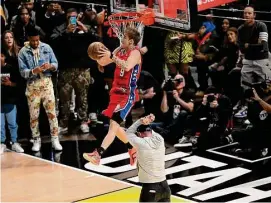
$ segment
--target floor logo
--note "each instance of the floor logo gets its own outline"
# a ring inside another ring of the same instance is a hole
[[[267,198],[271,198],[271,190],[261,190],[260,187],[264,185],[271,184],[271,176],[265,178],[253,180],[249,178],[247,180],[242,177],[246,177],[252,173],[252,170],[240,167],[231,167],[226,163],[194,155],[190,156],[188,153],[180,152],[174,152],[166,155],[166,163],[174,163],[166,168],[166,173],[169,177],[168,182],[172,189],[172,193],[181,197],[184,197],[198,201],[210,201],[214,199],[221,198],[222,201],[225,196],[229,195],[230,202],[232,201],[245,202],[258,201]],[[127,153],[121,154],[105,158],[101,160],[101,165],[97,166],[87,163],[84,168],[107,176],[116,177],[119,179],[128,181],[133,183],[138,184],[138,178],[137,173],[131,173],[136,170],[135,166],[116,164],[124,162],[122,160],[128,159],[129,157]],[[243,194],[240,199],[240,194],[237,199],[235,193],[239,193]],[[189,172],[189,171],[196,171],[200,172],[195,174]],[[187,172],[186,175],[177,175]],[[243,182],[239,182],[241,178]],[[173,160],[179,160],[177,162]],[[229,187],[229,182],[231,183]]]

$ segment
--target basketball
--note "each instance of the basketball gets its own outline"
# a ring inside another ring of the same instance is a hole
[[[103,43],[99,42],[94,42],[90,44],[88,48],[88,55],[91,59],[96,60],[97,60],[100,58],[98,57],[100,49],[103,48],[107,49]]]

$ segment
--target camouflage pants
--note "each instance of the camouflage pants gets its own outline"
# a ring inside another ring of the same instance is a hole
[[[67,69],[59,73],[59,94],[61,105],[60,109],[61,115],[61,123],[62,127],[66,127],[67,126],[70,113],[70,103],[72,92],[73,88],[74,89],[76,97],[76,101],[78,117],[81,121],[87,121],[88,119],[87,110],[88,112],[88,104],[87,100],[88,90],[90,84],[90,80],[91,78],[89,69],[87,69],[89,70],[73,68],[75,69]]]
[[[26,93],[26,95],[28,103],[30,116],[30,125],[33,137],[40,137],[39,124],[40,104],[42,103],[49,120],[50,130],[51,136],[58,136],[58,121],[56,116],[55,107],[55,99],[52,81],[50,77],[45,77],[40,79],[39,79],[31,83],[27,84]]]

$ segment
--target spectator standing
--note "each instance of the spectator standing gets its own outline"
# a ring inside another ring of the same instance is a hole
[[[18,77],[18,75],[15,69],[11,66],[5,62],[5,55],[1,50],[1,143],[0,154],[1,154],[5,151],[6,147],[5,143],[6,141],[6,134],[5,129],[6,131],[5,124],[5,123],[7,119],[8,127],[10,132],[12,145],[12,150],[21,153],[25,152],[24,151],[17,141],[18,134],[17,133],[18,127],[16,121],[17,115],[16,117],[17,112],[16,108],[17,92],[17,86],[16,82]]]
[[[33,27],[37,30],[39,31],[39,35],[43,38],[45,38],[45,34],[41,28],[35,24],[33,20],[31,18],[30,13],[28,9],[24,7],[21,7],[18,11],[18,15],[17,15],[15,23],[11,25],[10,29],[13,31],[15,38],[19,46],[22,47],[24,46],[24,41],[25,43],[28,39],[28,30]]]
[[[31,18],[31,20],[35,25],[36,23],[36,12],[32,9],[34,9],[34,0],[22,0],[21,3],[21,4],[18,9],[21,10],[19,9],[24,8],[28,9],[30,18]],[[19,15],[16,15],[12,17],[10,25],[11,25],[11,28],[15,26],[18,16]]]
[[[58,63],[53,51],[50,46],[44,43],[40,42],[39,32],[35,29],[30,29],[32,30],[28,30],[29,38],[29,42],[20,50],[18,58],[20,71],[22,76],[27,80],[26,96],[28,101],[30,117],[30,125],[34,142],[32,150],[36,152],[40,150],[41,144],[39,125],[40,104],[42,103],[43,105],[49,120],[51,136],[52,146],[55,150],[62,150],[62,147],[59,142],[58,133],[58,123],[55,110],[55,99],[52,81],[51,80],[51,72],[56,71],[58,67]]]
[[[244,55],[243,66],[241,73],[241,80],[251,83],[257,82],[261,82],[266,80],[266,78],[271,78],[271,67],[269,59],[268,61],[269,56],[268,37],[268,32],[267,27],[264,22],[255,21],[256,15],[253,7],[249,6],[244,9],[244,15],[245,23],[239,27],[238,32],[238,41],[241,51]],[[246,89],[249,87],[242,86]]]
[[[87,98],[88,90],[91,80],[89,68],[95,65],[94,61],[90,61],[90,60],[87,54],[88,45],[92,42],[98,40],[98,37],[81,22],[77,20],[78,14],[76,9],[71,8],[67,10],[66,15],[67,21],[61,25],[55,28],[51,37],[54,47],[56,47],[57,55],[59,59],[60,63],[59,79],[59,93],[61,105],[60,106],[61,117],[60,124],[60,132],[65,133],[68,129],[68,123],[70,112],[70,102],[73,88],[75,92],[77,103],[77,107],[78,117],[81,123],[80,128],[83,133],[89,133],[88,120],[88,105]]]
[[[20,48],[17,44],[12,31],[6,30],[3,34],[1,39],[2,41],[2,48],[6,56],[6,63],[12,66],[13,68],[17,73],[18,77],[16,82],[17,86],[17,90],[18,96],[17,103],[16,108],[17,106],[17,113],[18,131],[19,135],[30,135],[31,133],[29,119],[29,113],[27,101],[25,94],[26,86],[26,82],[24,78],[20,76],[18,62],[18,55]]]
[[[247,6],[244,10],[244,15],[245,23],[239,27],[238,32],[238,43],[240,47],[240,50],[244,56],[243,62],[243,66],[241,72],[241,84],[244,89],[250,88],[243,84],[243,81],[250,83],[258,82],[262,82],[271,77],[271,65],[269,59],[268,34],[267,26],[263,22],[255,21],[256,15],[253,7]],[[243,105],[241,109],[234,116],[240,118],[245,118],[247,115],[247,105]]]
[[[38,16],[37,14],[37,24],[41,26],[42,30],[46,33],[46,41],[49,41],[54,29],[58,26],[64,23],[66,18],[65,13],[61,5],[57,2],[52,1],[54,2],[49,2],[48,5],[45,6],[46,10],[41,10],[39,14]]]

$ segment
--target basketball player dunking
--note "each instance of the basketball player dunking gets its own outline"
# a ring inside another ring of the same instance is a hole
[[[116,68],[114,74],[114,79],[111,91],[110,92],[110,101],[107,109],[103,111],[103,115],[110,118],[110,123],[109,130],[100,147],[91,153],[84,153],[83,156],[85,159],[96,165],[99,165],[101,157],[106,149],[109,147],[114,140],[116,135],[127,146],[130,157],[130,163],[132,166],[135,162],[136,156],[136,151],[128,141],[127,137],[124,130],[120,125],[125,119],[128,114],[131,110],[135,102],[139,100],[139,96],[136,89],[137,85],[137,81],[140,75],[141,67],[141,54],[139,49],[137,46],[140,40],[140,33],[136,29],[128,27],[124,32],[124,36],[121,43],[121,46],[112,53],[107,49],[103,48],[100,51],[99,59],[97,61],[101,66],[105,66],[113,62],[116,63]]]

